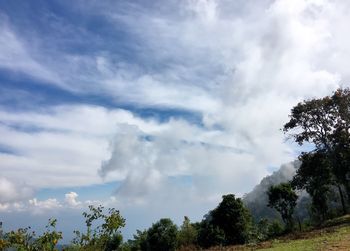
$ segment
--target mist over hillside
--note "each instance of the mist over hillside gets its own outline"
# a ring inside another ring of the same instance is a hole
[[[279,213],[274,209],[267,206],[268,202],[268,197],[266,193],[270,186],[278,184],[283,182],[287,182],[291,180],[301,164],[299,160],[295,160],[295,161],[281,165],[280,169],[274,172],[270,175],[263,178],[259,184],[249,193],[244,195],[243,200],[244,204],[248,207],[252,214],[253,218],[257,221],[262,218],[275,219],[280,217]],[[305,210],[300,207],[300,204],[304,204],[310,202],[310,197],[305,193],[301,193],[306,196],[301,196],[298,202],[296,209],[296,214],[302,216],[303,219],[307,214]]]

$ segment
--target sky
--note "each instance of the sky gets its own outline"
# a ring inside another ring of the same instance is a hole
[[[130,238],[137,229],[145,229],[160,218],[169,217],[179,225],[185,215],[195,222],[217,205],[223,194],[233,193],[240,197],[251,190],[260,180],[283,164],[294,160],[300,150],[299,146],[288,140],[281,130],[292,107],[302,100],[328,95],[340,87],[349,87],[350,67],[349,2],[340,0],[229,0],[87,1],[50,0],[26,1],[0,1],[0,218],[6,230],[31,225],[40,232],[49,217],[58,217],[58,227],[68,239],[72,237],[72,231],[83,227],[82,213],[91,204],[117,208],[126,219],[126,227],[122,230],[125,238]]]

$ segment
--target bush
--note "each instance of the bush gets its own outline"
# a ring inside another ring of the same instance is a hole
[[[120,233],[120,228],[125,226],[125,219],[120,215],[119,211],[112,208],[108,208],[108,214],[104,214],[104,207],[102,206],[95,207],[90,205],[89,208],[89,212],[84,212],[83,215],[85,218],[87,229],[86,233],[82,233],[79,231],[75,231],[76,236],[73,241],[73,246],[79,247],[84,250],[103,250],[107,251],[112,250],[116,250],[122,242],[122,237]],[[103,223],[95,228],[92,228],[93,222],[97,221],[101,219]]]
[[[212,224],[220,229],[224,232],[225,238],[224,245],[241,244],[247,243],[249,241],[250,233],[252,225],[252,219],[250,213],[243,203],[239,197],[237,200],[233,194],[224,195],[221,203],[210,213],[212,218]]]
[[[170,251],[175,250],[177,245],[177,234],[178,232],[177,227],[170,219],[164,218],[152,225],[152,226],[147,232],[147,250],[154,251],[166,251],[164,250]]]
[[[218,227],[213,225],[212,223],[207,220],[203,220],[200,224],[198,234],[197,241],[200,246],[206,248],[213,246],[222,245],[225,241],[225,234],[223,230]]]
[[[284,228],[280,221],[276,220],[275,220],[268,224],[267,234],[268,238],[274,238],[279,236],[283,234],[284,232]]]
[[[197,236],[198,235],[197,230],[193,224],[191,224],[189,218],[185,216],[184,219],[183,223],[179,230],[177,239],[178,247],[185,246],[195,245],[196,244]]]

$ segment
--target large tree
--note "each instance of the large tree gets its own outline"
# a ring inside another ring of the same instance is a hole
[[[177,237],[178,231],[177,227],[171,220],[167,218],[162,218],[164,219],[161,219],[150,227],[147,232],[147,250],[154,251],[162,251],[166,250],[171,251],[176,249],[177,243]]]
[[[286,229],[291,229],[293,226],[293,215],[296,204],[297,199],[298,197],[293,189],[289,183],[280,183],[280,184],[273,186],[270,187],[267,193],[268,193],[269,203],[268,201],[268,206],[276,209],[281,215],[282,219],[286,225]]]
[[[241,199],[236,197],[233,194],[223,195],[223,200],[215,209],[211,211],[210,215],[212,224],[222,230],[225,235],[225,243],[223,243],[227,245],[236,244],[242,244],[248,242],[251,225],[251,217],[250,213],[243,203]]]
[[[336,108],[336,116],[335,125],[332,140],[333,150],[332,154],[333,162],[333,172],[336,178],[345,188],[347,192],[347,198],[350,205],[350,90],[348,89],[343,90],[339,89],[333,94],[332,99],[333,103]]]
[[[295,139],[295,141],[301,145],[306,142],[314,145],[315,147],[311,152],[321,152],[330,164],[333,181],[328,185],[335,184],[338,188],[344,212],[346,212],[346,208],[343,195],[342,186],[346,187],[347,197],[350,203],[350,185],[349,181],[350,167],[350,89],[339,89],[331,95],[323,98],[307,100],[296,105],[292,110],[290,117],[290,121],[284,125],[284,132],[287,133]],[[313,172],[316,176],[319,173]]]
[[[300,190],[305,189],[309,193],[312,198],[312,210],[315,216],[319,217],[322,222],[327,217],[328,209],[328,198],[331,188],[330,184],[334,183],[333,182],[331,166],[328,159],[323,152],[319,151],[315,151],[317,152],[304,153],[303,152],[299,158],[302,163],[295,175],[291,183],[293,187]]]
[[[197,241],[200,246],[204,248],[208,248],[212,246],[217,246],[226,244],[225,243],[225,234],[223,230],[217,226],[213,225],[211,221],[211,216],[207,215],[208,217],[202,220],[198,225],[198,232]]]
[[[194,224],[191,223],[189,218],[186,216],[185,215],[183,223],[180,227],[180,229],[178,233],[178,245],[179,247],[184,246],[196,245],[197,236],[198,235],[197,230],[194,225]]]

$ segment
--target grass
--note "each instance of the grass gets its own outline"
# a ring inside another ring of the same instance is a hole
[[[300,236],[300,239],[290,240],[292,239],[284,239],[271,241],[271,246],[268,248],[257,249],[261,250],[280,251],[280,250],[287,251],[302,251],[306,250],[310,251],[315,250],[350,250],[350,226],[342,226],[338,228],[328,228],[321,230],[315,230],[304,234],[304,236]]]
[[[305,232],[299,232],[293,233],[274,240],[267,241],[254,245],[219,247],[208,249],[211,251],[216,251],[245,250],[243,251],[252,250],[284,251],[301,251],[338,250],[350,250],[350,215],[346,215],[341,217],[328,221],[318,228]]]

